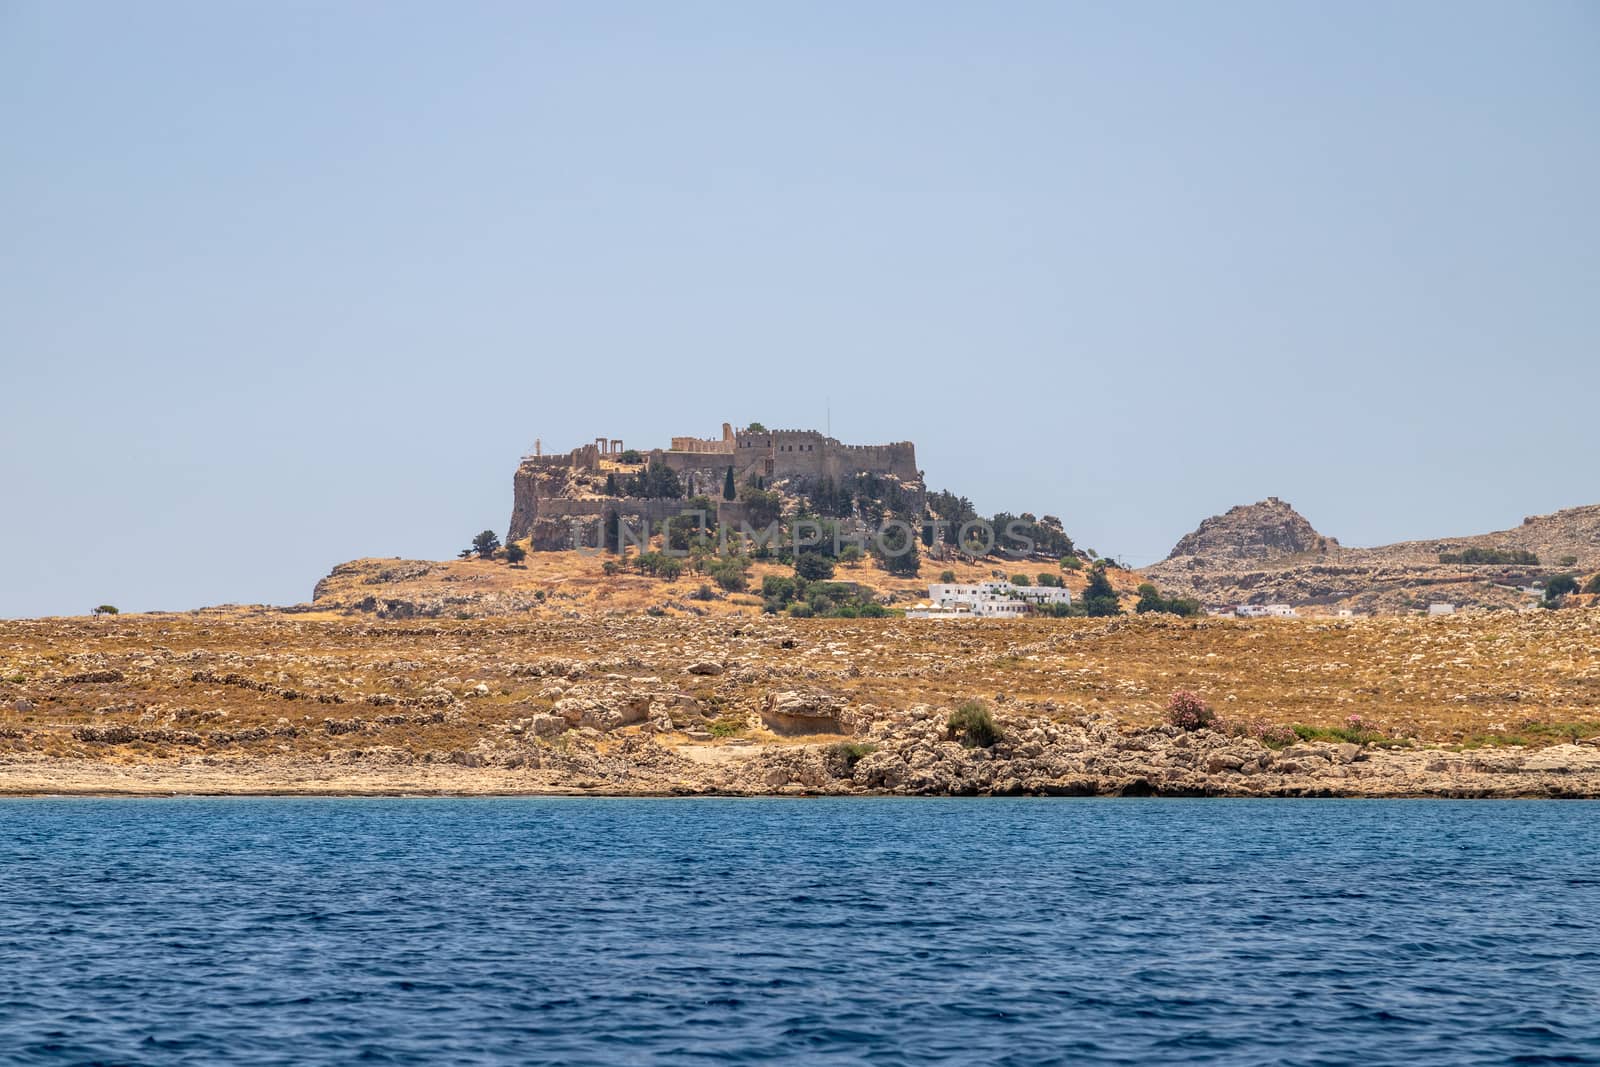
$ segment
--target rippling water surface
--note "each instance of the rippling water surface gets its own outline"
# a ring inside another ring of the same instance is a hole
[[[172,800],[0,801],[0,1061],[8,1063],[827,1063],[1411,1063],[1600,1062],[1600,807],[1585,803],[1100,800]]]

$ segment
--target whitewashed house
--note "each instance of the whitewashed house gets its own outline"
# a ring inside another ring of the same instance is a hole
[[[907,615],[912,618],[990,617],[1022,617],[1032,612],[1038,606],[1071,603],[1070,592],[1065,588],[1046,586],[1016,586],[1003,579],[976,583],[936,583],[929,586],[930,606],[921,606],[908,610]]]

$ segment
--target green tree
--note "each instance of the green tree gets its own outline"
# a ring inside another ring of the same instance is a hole
[[[863,552],[859,545],[853,544],[847,544],[841,548],[838,559],[841,564],[851,567],[858,566],[863,557]]]
[[[775,491],[746,486],[740,492],[740,498],[744,503],[748,519],[753,527],[761,529],[778,520],[782,513],[782,497]]]
[[[102,604],[93,609],[93,615],[97,617],[103,615],[119,615],[119,609],[115,606],[107,604]]]
[[[491,559],[500,546],[500,542],[495,532],[491,530],[484,530],[474,537],[472,541],[472,550],[482,559]]]
[[[505,555],[508,562],[512,565],[519,565],[525,560],[527,553],[520,544],[513,542],[505,545]]]
[[[795,573],[797,577],[810,581],[831,579],[835,572],[834,561],[827,555],[818,551],[802,551],[795,559]]]
[[[956,582],[956,573],[952,570],[948,570],[941,571],[940,578],[940,582],[944,584],[952,584]]]
[[[620,454],[618,461],[625,464],[633,465],[637,465],[643,462],[643,458],[640,452],[634,449],[627,449]]]
[[[746,432],[760,434],[764,434],[769,432],[763,424],[757,421],[752,421],[746,428]]]
[[[614,472],[608,472],[604,487],[604,495],[612,497],[616,497],[620,495],[618,484]]]
[[[730,465],[726,471],[723,489],[723,499],[727,501],[733,501],[737,499],[737,491],[734,476],[734,468]]]
[[[910,534],[904,547],[893,542],[880,549],[875,543],[874,553],[883,569],[890,574],[899,577],[916,577],[920,572],[920,564],[919,537]]]
[[[1022,587],[1027,587],[1031,585],[1031,579],[1025,574],[1018,573],[1011,576],[1010,581],[1013,586]]]
[[[674,499],[683,497],[684,493],[682,484],[675,471],[663,463],[657,462],[649,464],[645,472],[643,497]]]
[[[1118,596],[1106,575],[1104,566],[1096,565],[1091,569],[1088,583],[1080,600],[1086,615],[1093,617],[1106,617],[1118,615],[1122,613]]]
[[[1060,588],[1063,584],[1061,577],[1053,573],[1046,572],[1042,572],[1037,575],[1037,584],[1042,587]]]

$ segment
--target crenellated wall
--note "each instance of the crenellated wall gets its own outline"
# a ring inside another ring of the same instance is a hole
[[[836,481],[861,473],[892,477],[921,489],[913,442],[850,446],[814,430],[735,431],[724,422],[722,439],[672,437],[672,448],[649,450],[648,461],[667,465],[698,492],[719,499],[729,466],[734,468],[735,481],[741,484],[756,476],[772,480],[830,478]],[[532,536],[536,547],[550,547],[559,538],[555,527],[574,517],[595,517],[614,507],[627,514],[655,519],[678,513],[682,502],[595,497],[591,477],[620,453],[620,442],[601,438],[564,455],[524,457],[514,477],[514,505],[507,540],[518,540]]]

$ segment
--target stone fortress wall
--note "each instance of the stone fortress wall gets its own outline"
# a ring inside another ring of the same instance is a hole
[[[791,478],[837,480],[864,473],[896,478],[905,483],[920,483],[913,442],[906,441],[880,445],[848,445],[814,430],[735,431],[729,422],[723,424],[721,438],[671,437],[671,447],[639,453],[645,462],[666,464],[697,491],[718,500],[729,466],[738,484],[759,476],[768,482]],[[601,438],[565,453],[547,456],[537,446],[534,454],[523,458],[514,479],[514,507],[507,540],[530,537],[542,519],[566,524],[570,518],[591,518],[615,506],[622,513],[654,515],[670,504],[674,515],[681,503],[614,498],[590,492],[575,495],[568,490],[572,477],[600,472],[604,461],[616,462],[624,451],[622,439]],[[556,535],[548,528],[533,538],[536,548]]]

